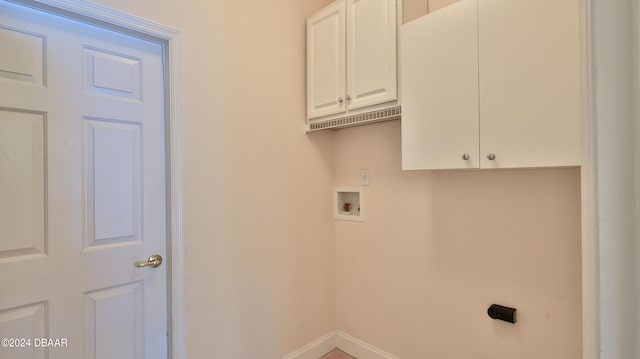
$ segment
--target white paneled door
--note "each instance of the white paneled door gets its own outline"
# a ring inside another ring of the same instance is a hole
[[[163,47],[157,43],[0,1],[0,340],[0,359],[118,359],[167,358],[167,327],[166,264],[136,268],[135,263],[152,264],[146,260],[153,254],[166,255],[165,141]]]

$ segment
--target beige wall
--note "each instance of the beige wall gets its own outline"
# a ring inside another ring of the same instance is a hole
[[[338,329],[402,358],[538,359],[542,358],[581,359],[581,330],[580,173],[578,168],[555,169],[428,171],[402,172],[401,165],[400,120],[337,131],[334,140],[334,184],[340,186],[359,185],[359,170],[365,168],[370,171],[370,186],[365,188],[366,223],[335,221],[337,281],[337,319]],[[516,307],[519,316],[517,325],[494,321],[487,316],[486,309],[493,303]]]
[[[305,19],[329,0],[212,1],[99,0],[103,4],[179,29],[184,33],[185,93],[185,224],[187,293],[188,359],[206,358],[245,359],[280,358],[335,328],[335,289],[333,229],[330,210],[332,178],[332,140],[330,132],[304,136],[303,129],[305,110]]]

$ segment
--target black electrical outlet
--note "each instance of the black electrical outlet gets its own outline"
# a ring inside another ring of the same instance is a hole
[[[502,320],[511,323],[516,323],[516,309],[495,304],[492,304],[487,311],[488,315],[493,319]]]

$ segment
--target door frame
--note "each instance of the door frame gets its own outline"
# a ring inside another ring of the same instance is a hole
[[[182,33],[175,29],[101,5],[82,0],[6,0],[15,3],[62,16],[76,19],[94,25],[111,29],[147,39],[162,45],[164,49],[165,93],[165,117],[168,136],[165,140],[166,147],[167,189],[169,201],[169,224],[167,240],[167,299],[169,304],[167,309],[168,331],[168,356],[172,359],[186,359],[186,308],[184,280],[185,276],[184,242],[183,233],[183,142],[184,103],[183,95]]]
[[[593,32],[592,0],[580,0],[581,83],[582,141],[581,190],[581,255],[582,290],[582,359],[598,359],[600,355],[600,308],[599,293],[600,289],[599,274],[598,221],[597,209],[596,128],[594,113],[594,99],[595,95],[593,84],[594,69],[593,60]]]
[[[631,316],[635,326],[640,325],[640,308],[623,304],[636,301],[640,293],[640,274],[630,261],[640,262],[640,249],[636,248],[636,254],[622,255],[628,241],[637,241],[640,231],[638,220],[640,216],[640,144],[638,140],[640,128],[636,121],[640,110],[639,90],[640,76],[638,49],[640,9],[634,2],[612,2],[605,0],[580,0],[581,12],[583,144],[583,158],[581,178],[582,204],[582,255],[583,359],[618,357],[623,353],[638,353],[640,348],[632,333],[625,330],[630,324],[619,319]],[[627,276],[633,280],[622,293],[618,285],[612,285],[611,278]],[[633,133],[633,139],[616,137],[620,133]],[[617,96],[630,91],[632,96]],[[611,179],[624,178],[622,183]],[[635,194],[635,198],[621,198]],[[603,46],[614,43],[620,41],[614,46]],[[615,76],[622,72],[624,76]]]

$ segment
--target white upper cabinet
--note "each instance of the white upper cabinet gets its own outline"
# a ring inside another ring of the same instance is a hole
[[[506,168],[580,165],[581,151],[580,86],[580,45],[578,0],[461,0],[453,5],[408,23],[402,27],[402,81],[403,107],[402,130],[403,169],[488,168]]]
[[[371,106],[397,101],[397,13],[395,0],[339,0],[320,11],[307,20],[307,120],[316,119],[323,120],[380,108]]]

